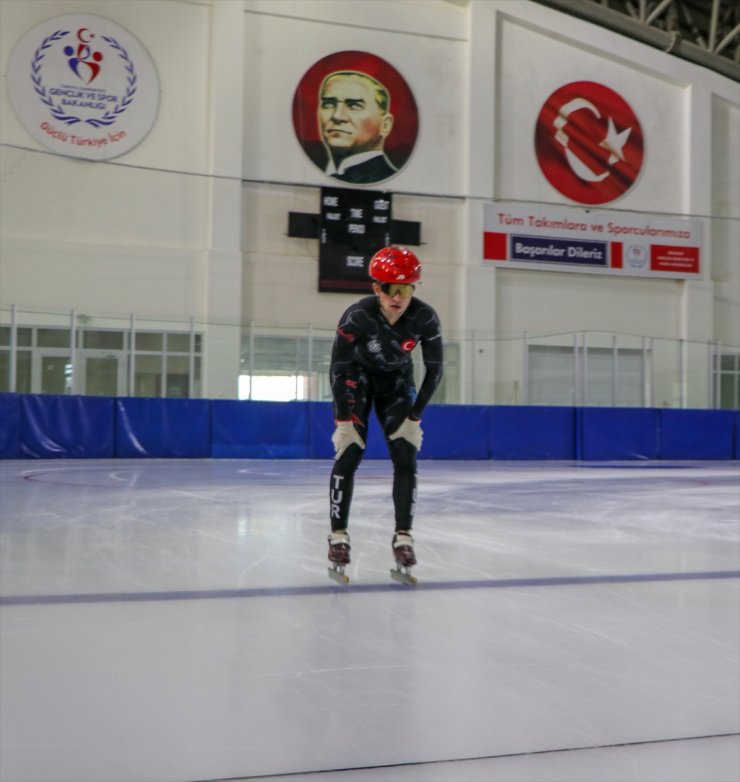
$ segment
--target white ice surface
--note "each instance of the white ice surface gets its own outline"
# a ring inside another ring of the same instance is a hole
[[[389,464],[367,460],[358,475],[352,519],[351,585],[341,588],[326,577],[326,546],[329,461],[122,460],[0,462],[0,624],[0,781],[7,782],[179,782],[292,774],[291,780],[510,782],[737,782],[740,774],[740,474],[738,463],[585,463],[421,462],[417,516],[418,588],[401,586],[390,580],[392,517]]]

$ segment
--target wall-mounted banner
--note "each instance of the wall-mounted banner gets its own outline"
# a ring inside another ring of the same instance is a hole
[[[373,54],[359,51],[342,51],[323,57],[307,71],[295,91],[292,112],[295,135],[306,154],[326,175],[338,180],[358,185],[370,185],[384,181],[396,175],[405,165],[415,146],[419,125],[418,111],[414,95],[402,75],[389,63]]]
[[[126,153],[142,141],[149,132],[156,118],[159,100],[159,81],[153,62],[139,41],[124,29],[107,19],[87,14],[68,14],[49,19],[30,30],[15,46],[8,61],[7,84],[10,101],[21,123],[30,134],[45,147],[62,155],[93,160],[111,159]]]
[[[569,210],[517,203],[491,202],[483,204],[483,260],[511,268],[533,268],[563,271],[674,278],[701,278],[702,224],[699,220],[592,210]]]

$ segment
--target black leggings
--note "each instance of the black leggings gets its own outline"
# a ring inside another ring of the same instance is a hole
[[[412,382],[400,375],[385,377],[362,377],[358,383],[352,413],[355,429],[367,443],[367,429],[371,408],[375,407],[376,414],[384,433],[394,469],[392,495],[395,512],[395,530],[409,531],[412,527],[415,508],[417,480],[417,449],[403,438],[389,439],[389,435],[396,431],[407,416],[415,398],[415,389]],[[347,530],[354,486],[354,476],[364,456],[364,449],[353,443],[345,451],[339,459],[335,460],[331,475],[330,488],[330,512],[331,530]]]

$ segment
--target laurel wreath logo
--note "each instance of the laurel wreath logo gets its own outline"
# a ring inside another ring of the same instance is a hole
[[[36,92],[44,104],[48,106],[53,117],[57,120],[70,126],[83,121],[96,128],[113,125],[129,107],[133,101],[137,88],[137,77],[134,65],[127,52],[113,37],[101,36],[118,54],[124,63],[124,67],[127,73],[127,87],[122,99],[100,117],[84,119],[68,113],[49,96],[43,84],[41,74],[42,62],[49,48],[56,42],[62,39],[69,34],[69,30],[58,30],[45,38],[34,54],[31,64],[31,78]]]

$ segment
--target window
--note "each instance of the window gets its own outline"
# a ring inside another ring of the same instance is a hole
[[[644,356],[641,350],[612,347],[608,348],[599,347],[547,346],[528,346],[528,404],[566,406],[582,404],[588,406],[642,406],[644,402]]]
[[[0,392],[14,391],[21,393],[85,394],[111,396],[121,395],[186,397],[201,394],[202,335],[185,332],[140,331],[134,334],[134,354],[129,347],[129,331],[118,329],[96,329],[83,326],[77,328],[74,335],[75,343],[74,368],[70,360],[70,328],[41,326],[16,328],[15,383],[12,385],[11,358],[11,327],[3,325],[0,329]],[[133,388],[128,387],[132,359],[133,363]],[[191,341],[195,346],[194,355],[190,352]]]
[[[328,377],[329,361],[333,339],[317,338],[308,335],[292,336],[269,336],[255,335],[251,341],[246,335],[243,342],[239,388],[239,399],[282,401],[331,399]],[[250,356],[250,343],[254,350]]]
[[[25,327],[21,327],[16,330],[16,343],[15,391],[21,393],[31,393],[31,366],[33,329]],[[3,325],[0,329],[0,392],[6,392],[10,391],[11,369],[11,328]]]
[[[740,353],[720,353],[715,356],[715,363],[714,372],[717,406],[721,409],[740,409]]]
[[[89,349],[112,350],[120,350],[124,349],[124,332],[113,330],[89,330],[85,329],[83,332],[83,347]]]

